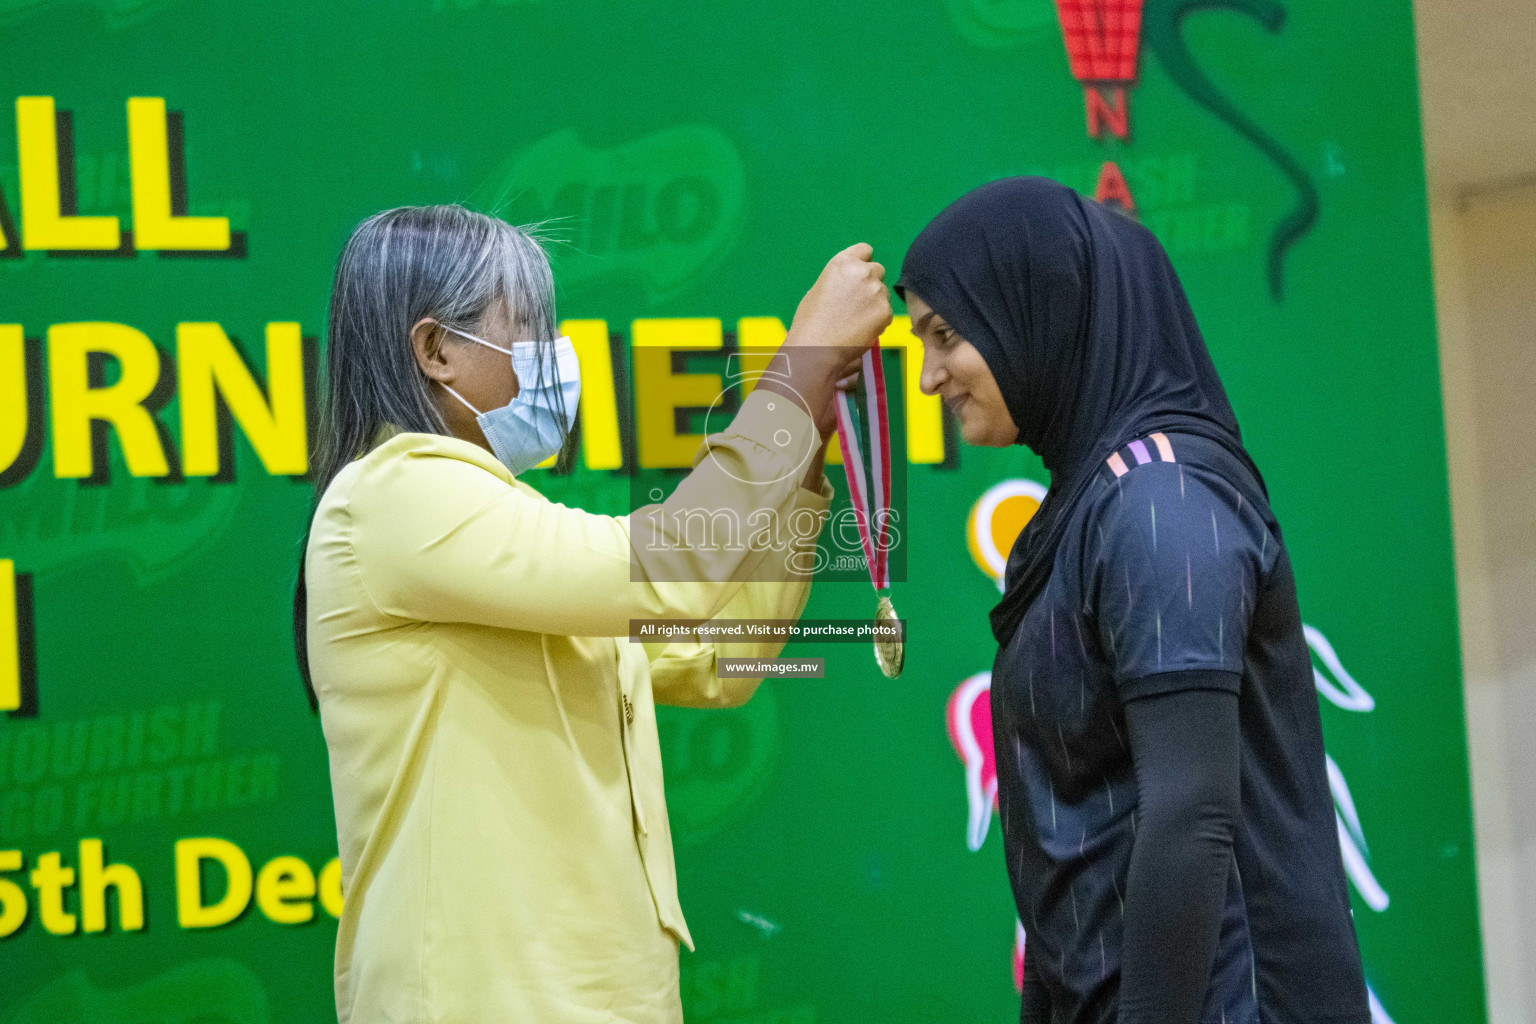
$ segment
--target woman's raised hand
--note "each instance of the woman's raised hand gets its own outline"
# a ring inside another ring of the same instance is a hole
[[[860,358],[893,319],[882,265],[873,261],[872,247],[861,242],[834,255],[800,303],[775,361],[776,365],[757,386],[796,398],[816,423],[824,439],[835,429],[834,395],[839,388],[847,389],[855,379]]]
[[[891,322],[892,313],[884,278],[885,267],[873,260],[873,248],[866,243],[858,243],[834,255],[798,306],[784,347],[827,349],[830,362],[839,370],[861,355]]]

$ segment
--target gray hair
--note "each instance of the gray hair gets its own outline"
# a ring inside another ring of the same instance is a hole
[[[554,284],[548,258],[534,228],[517,228],[499,219],[453,204],[394,208],[371,216],[354,229],[337,262],[329,311],[327,367],[312,466],[317,498],[346,464],[366,453],[382,426],[410,432],[450,434],[414,354],[410,336],[414,324],[425,318],[477,335],[486,315],[505,307],[519,336],[551,346],[556,335]],[[561,462],[569,463],[570,437]],[[526,387],[544,384],[543,380],[519,383]]]
[[[519,336],[551,347],[556,334],[554,287],[548,259],[534,229],[520,228],[455,204],[390,209],[368,218],[355,229],[342,250],[335,273],[329,311],[327,369],[311,466],[317,501],[343,466],[367,452],[383,426],[410,432],[450,434],[416,358],[410,335],[414,325],[424,318],[477,335],[486,315],[506,309]],[[293,603],[293,634],[299,671],[312,709],[319,710],[308,664],[307,599],[303,552],[308,540],[301,549]],[[569,467],[575,438],[567,435],[559,465]],[[518,383],[538,387],[544,380]]]

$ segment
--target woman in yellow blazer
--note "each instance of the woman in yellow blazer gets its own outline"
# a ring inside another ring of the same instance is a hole
[[[860,245],[835,256],[801,304],[776,361],[727,427],[705,439],[691,473],[665,503],[617,518],[555,505],[516,475],[559,449],[574,413],[580,370],[566,339],[557,339],[552,280],[542,248],[522,230],[456,206],[392,209],[362,223],[339,258],[331,302],[325,391],[314,466],[319,497],[296,597],[296,637],[327,742],[345,896],[334,965],[341,1023],[680,1022],[677,943],[693,946],[678,902],[653,703],[722,708],[746,701],[759,681],[715,678],[716,656],[774,656],[778,644],[629,643],[630,620],[649,618],[798,618],[809,592],[808,562],[832,492],[820,472],[837,380],[891,318],[880,267]],[[786,526],[734,547],[700,548],[683,525],[703,516]]]

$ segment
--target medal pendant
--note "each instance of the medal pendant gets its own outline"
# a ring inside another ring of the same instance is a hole
[[[873,644],[875,659],[886,678],[895,679],[901,674],[904,662],[904,639],[889,640],[883,639],[876,639]],[[875,620],[877,624],[889,623],[898,624],[899,620],[892,603],[888,597],[882,596],[878,602]]]

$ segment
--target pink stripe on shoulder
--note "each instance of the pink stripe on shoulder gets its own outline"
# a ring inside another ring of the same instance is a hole
[[[1128,472],[1128,468],[1119,453],[1115,451],[1107,460],[1107,464],[1117,477],[1123,476]]]
[[[1163,462],[1176,462],[1172,447],[1166,436],[1162,432],[1150,434],[1151,439],[1154,443]]]

